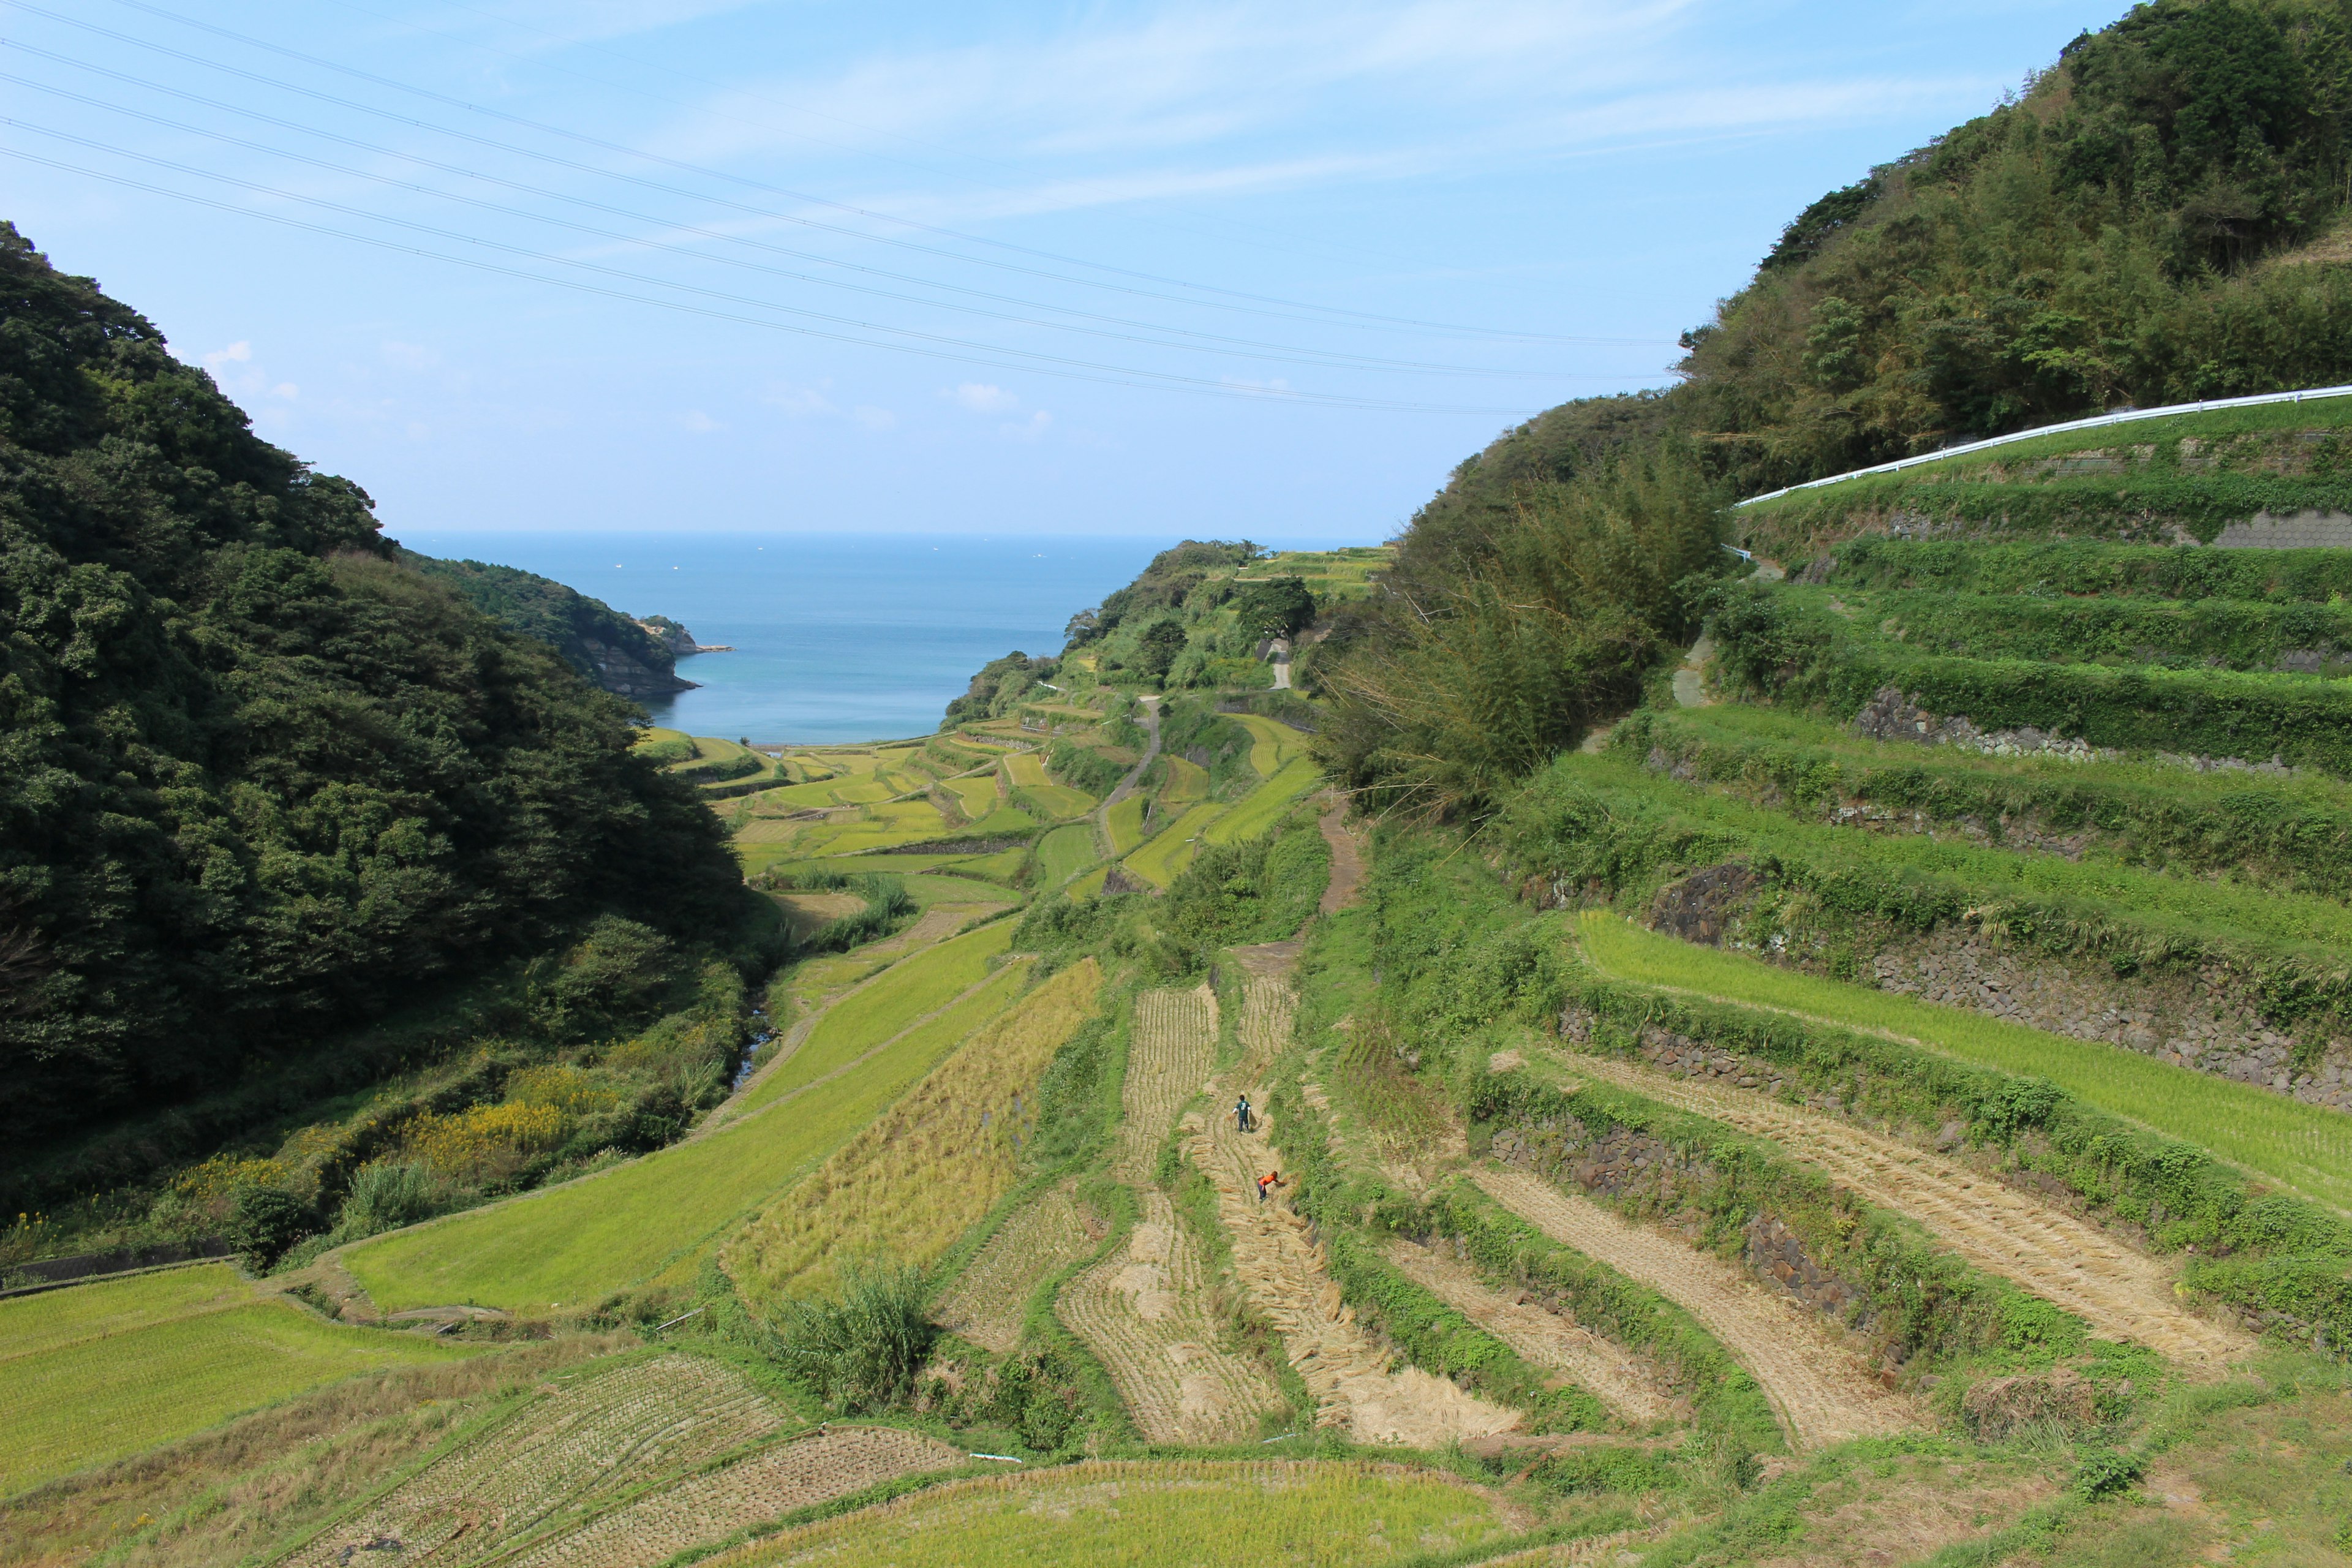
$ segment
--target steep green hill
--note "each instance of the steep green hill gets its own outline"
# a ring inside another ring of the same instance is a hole
[[[446,584],[469,604],[510,632],[539,638],[555,647],[573,668],[604,689],[625,698],[658,697],[693,687],[675,674],[676,654],[668,645],[635,620],[562,584],[520,569],[470,560],[441,560],[402,550],[398,559],[424,574]]]
[[[134,1106],[152,1110],[231,1082],[262,1061],[319,1050],[323,1037],[445,983],[562,942],[597,913],[614,910],[679,933],[734,898],[739,877],[719,829],[687,787],[633,757],[627,708],[589,686],[542,642],[505,633],[433,577],[404,567],[380,535],[363,492],[259,440],[205,374],[173,360],[154,327],[83,279],[63,276],[11,227],[0,236],[0,1113],[20,1140]]]

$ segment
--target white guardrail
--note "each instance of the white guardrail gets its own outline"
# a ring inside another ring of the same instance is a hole
[[[1853,479],[1892,472],[1924,464],[1937,462],[2021,441],[2139,421],[2207,411],[2352,395],[2352,384],[2210,400],[2148,409],[2126,410],[2011,433],[1788,487],[1737,502],[1741,507],[1765,502],[1801,490],[1833,485]]]

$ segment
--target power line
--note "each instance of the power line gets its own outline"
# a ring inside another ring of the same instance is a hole
[[[956,293],[1150,332],[1198,339],[1198,342],[1174,342],[968,306],[785,269],[549,216],[502,204],[417,184],[260,142],[3,71],[1,80],[159,126],[352,177],[604,238],[825,287],[1039,327],[1192,352],[1218,352],[1213,345],[1333,368],[1374,369],[1412,374],[1517,379],[1614,379],[1580,373],[1512,370],[1402,361],[1206,333],[988,292],[850,263],[626,209],[488,174],[204,97],[13,40],[0,39],[1,45],[172,97],[360,150],[540,197],[714,240]]]
[[[1380,411],[1494,415],[1523,419],[1529,410],[1409,403],[1243,385],[1203,378],[1108,365],[961,342],[942,336],[854,322],[845,323],[949,346],[942,349],[887,342],[675,300],[645,296],[577,279],[551,277],[483,259],[452,255],[229,203],[1,145],[0,155],[228,213],[417,257],[570,290],[799,335],[949,361],[1100,384],[1136,386],[1154,385],[1187,392],[1303,405]],[[732,300],[735,297],[457,235],[446,236],[546,262],[577,267],[663,288]],[[188,171],[289,200],[332,207],[337,205],[231,177]],[[843,320],[752,300],[738,301],[828,321]],[[361,212],[355,216],[434,233],[446,232]],[[166,161],[127,153],[131,157],[172,167]],[[1038,363],[1013,363],[993,355],[1009,355]],[[0,118],[0,124],[22,123]]]
[[[182,15],[143,0],[115,0],[116,4],[272,54],[473,113],[596,148],[797,201],[966,243],[1264,306],[1412,330],[1531,341],[1571,342],[1593,341],[1391,316],[1262,295],[1120,268],[959,231],[821,197],[616,142],[408,84]],[[177,51],[68,16],[24,0],[7,0],[21,8],[56,20],[168,53]],[[848,229],[836,230],[871,242],[908,246],[909,242]],[[913,247],[975,265],[1006,265],[926,247]],[[1102,289],[1116,286],[1047,273],[1063,280]],[[1601,340],[1652,347],[1652,340]],[[200,57],[181,55],[203,64],[217,65]],[[1200,306],[1214,300],[1180,300]]]

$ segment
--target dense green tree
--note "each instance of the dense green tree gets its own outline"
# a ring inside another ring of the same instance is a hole
[[[1314,598],[1299,578],[1289,575],[1250,584],[1235,600],[1235,609],[1241,629],[1253,637],[1294,637],[1316,619],[1317,606]]]
[[[541,949],[605,910],[677,933],[740,896],[740,877],[717,821],[686,787],[634,757],[630,710],[588,685],[546,644],[505,633],[440,584],[397,563],[361,490],[258,439],[204,372],[174,360],[153,326],[83,279],[58,274],[11,226],[0,225],[0,1119],[19,1135],[52,1131],[136,1101],[162,1102],[230,1080],[263,1055],[310,1049],[334,1027],[374,1016],[425,986]]]

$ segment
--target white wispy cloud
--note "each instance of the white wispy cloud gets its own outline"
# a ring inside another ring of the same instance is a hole
[[[969,411],[984,414],[1009,413],[1018,409],[1022,401],[1016,395],[992,384],[965,382],[953,388],[943,391],[941,395]]]
[[[1786,68],[1710,57],[1710,5],[1699,0],[1423,0],[1247,7],[1176,2],[1143,14],[1099,10],[1069,26],[981,42],[877,53],[824,73],[765,78],[713,94],[659,134],[670,155],[724,162],[808,153],[804,137],[813,124],[894,157],[968,152],[997,161],[1003,172],[982,180],[920,182],[860,197],[860,204],[937,223],[1486,169],[1499,157],[1521,161],[1633,144],[1734,137],[1845,121],[1915,104],[1924,93],[1974,101],[1996,83],[1878,75],[1790,79]]]

